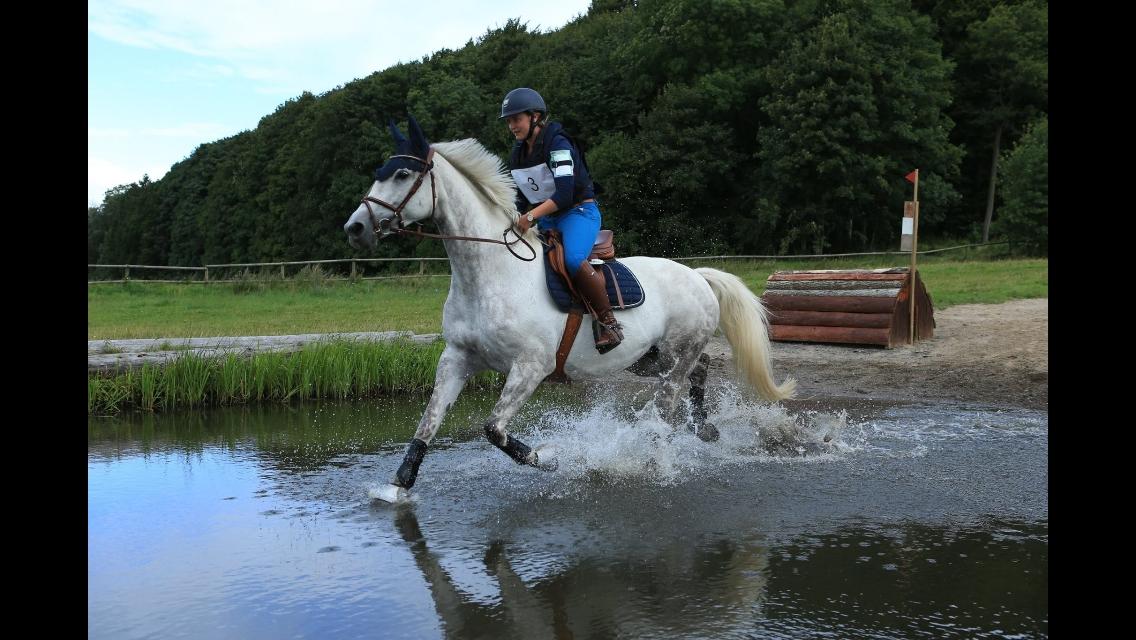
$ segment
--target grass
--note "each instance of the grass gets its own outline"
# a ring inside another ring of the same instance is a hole
[[[245,359],[234,355],[203,357],[188,352],[165,366],[150,365],[113,376],[88,375],[88,414],[111,415],[127,409],[163,411],[206,406],[247,404],[253,402],[291,402],[319,398],[349,399],[396,392],[425,393],[432,387],[438,360],[444,347],[440,340],[425,346],[406,341],[364,342],[333,340],[313,344],[294,354],[264,352]],[[503,378],[491,372],[476,376],[470,384],[480,388],[500,386]]]
[[[335,282],[315,286],[294,282],[280,283],[251,291],[238,291],[228,284],[204,286],[153,283],[102,284],[88,286],[88,340],[140,338],[167,338],[406,330],[421,333],[440,333],[441,310],[449,288],[449,278],[436,277],[385,281]]]
[[[88,340],[411,330],[419,334],[441,331],[441,311],[450,286],[447,278],[343,282],[329,281],[318,273],[307,273],[290,281],[249,275],[237,281],[205,286],[134,282],[88,286]],[[355,342],[339,340],[316,343],[294,354],[260,353],[248,359],[234,355],[202,357],[187,352],[165,366],[148,365],[117,376],[88,375],[88,415],[110,415],[129,409],[152,411],[261,402],[299,402],[316,398],[344,399],[399,392],[424,393],[431,388],[443,342],[423,346],[408,342]],[[918,266],[936,309],[971,303],[998,303],[1015,299],[1048,297],[1048,261],[1044,259],[991,259],[986,248],[922,257]],[[704,261],[687,265],[713,267],[738,275],[757,295],[763,294],[767,277],[777,270],[883,268],[907,265],[901,256],[871,256],[815,261]],[[501,376],[489,372],[474,379],[474,387],[500,386]],[[121,350],[106,342],[100,351],[109,354]]]
[[[260,281],[253,289],[224,282],[211,286],[137,283],[88,285],[88,340],[193,337],[408,330],[418,333],[441,332],[441,311],[450,285],[447,277],[398,280],[331,282],[319,280]],[[988,259],[985,248],[920,257],[919,269],[937,310],[965,303],[998,303],[1013,299],[1048,297],[1048,261],[1044,259]],[[903,256],[872,256],[816,261],[707,261],[688,265],[709,266],[739,275],[756,294],[762,294],[767,277],[775,270],[877,268],[907,266]]]

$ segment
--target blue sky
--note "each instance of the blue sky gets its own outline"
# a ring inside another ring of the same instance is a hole
[[[273,112],[279,105],[305,91],[322,93],[400,62],[414,60],[443,48],[454,49],[515,17],[528,24],[529,29],[554,30],[586,11],[590,0],[559,0],[555,2],[427,0],[423,1],[361,0],[88,0],[88,206],[98,206],[108,188],[140,180],[145,173],[155,180],[164,175],[171,165],[189,156],[198,145],[254,128],[260,118]]]

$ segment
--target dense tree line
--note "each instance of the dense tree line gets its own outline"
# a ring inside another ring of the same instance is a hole
[[[88,208],[88,262],[192,265],[207,263],[338,258],[352,255],[340,227],[371,183],[372,170],[394,151],[384,123],[413,113],[433,141],[475,137],[504,158],[512,138],[496,118],[501,97],[513,87],[530,86],[543,93],[553,116],[585,143],[591,172],[602,185],[605,226],[616,230],[622,254],[789,253],[897,249],[902,203],[912,192],[902,176],[920,167],[921,233],[954,238],[1011,237],[1033,253],[1048,253],[1048,5],[1038,0],[595,0],[587,13],[555,32],[542,33],[514,20],[455,51],[441,50],[420,61],[397,65],[318,96],[307,93],[286,102],[250,131],[203,145],[160,179],[115,187],[99,208]],[[439,255],[441,243],[380,242],[380,256]]]

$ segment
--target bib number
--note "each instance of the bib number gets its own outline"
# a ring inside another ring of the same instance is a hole
[[[511,174],[517,186],[531,204],[538,204],[552,197],[556,190],[555,178],[548,166],[543,164],[523,169],[513,169]]]

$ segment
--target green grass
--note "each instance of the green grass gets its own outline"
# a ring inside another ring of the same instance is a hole
[[[290,281],[267,284],[248,292],[230,283],[203,285],[152,284],[141,283],[88,285],[88,340],[136,338],[164,338],[408,330],[418,333],[441,332],[441,312],[449,287],[449,278],[434,277],[399,280],[365,281],[355,283]],[[988,259],[987,248],[920,257],[919,269],[937,310],[965,303],[997,303],[1014,299],[1048,297],[1048,261],[1044,259]],[[710,266],[739,275],[756,294],[762,294],[767,277],[775,270],[879,268],[908,265],[904,256],[870,256],[818,261],[710,261],[686,264],[693,266]]]
[[[338,282],[313,286],[293,282],[281,283],[250,292],[239,292],[230,284],[193,285],[136,283],[88,285],[88,340],[139,338],[166,338],[406,330],[421,333],[440,333],[442,305],[448,293],[449,279],[442,277],[399,280],[365,281],[356,283]]]
[[[307,280],[219,283],[211,286],[132,283],[88,285],[88,340],[407,330],[429,334],[441,331],[441,313],[450,282],[446,277],[347,283]],[[363,342],[333,341],[316,343],[295,354],[262,353],[248,359],[234,355],[206,358],[187,353],[166,366],[148,366],[115,376],[88,375],[88,415],[114,414],[130,408],[152,411],[259,402],[293,402],[316,398],[352,398],[392,392],[424,393],[430,389],[443,343],[422,346],[407,342]],[[937,309],[968,303],[997,303],[1015,299],[1048,297],[1048,261],[1043,259],[991,259],[980,250],[922,257],[918,266]],[[757,295],[763,293],[767,277],[776,270],[881,268],[907,265],[901,256],[873,256],[817,261],[706,261],[689,266],[709,266],[737,274]],[[473,386],[488,387],[501,384],[500,375],[489,373],[476,377]],[[106,353],[118,350],[106,343],[101,350]]]
[[[999,262],[947,262],[933,263],[920,268],[920,273],[936,308],[946,308],[954,305],[978,303],[993,304],[1017,299],[1048,298],[1048,260],[1036,259]]]
[[[244,404],[252,402],[291,402],[319,398],[348,399],[395,392],[425,393],[432,387],[438,360],[444,347],[440,340],[425,346],[405,341],[381,342],[358,342],[340,340],[315,343],[294,354],[264,352],[247,359],[235,355],[203,357],[187,353],[165,366],[146,365],[139,369],[112,376],[88,375],[88,414],[111,415],[127,409],[163,411],[205,406]],[[504,378],[490,372],[476,376],[470,384],[481,388],[498,386]]]

